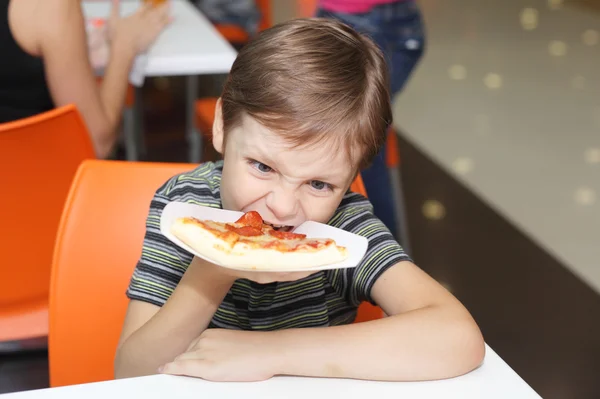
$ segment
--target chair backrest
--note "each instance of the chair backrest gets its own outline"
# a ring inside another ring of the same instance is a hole
[[[52,257],[57,229],[65,201],[74,176],[80,163],[95,156],[87,128],[75,106],[69,105],[36,116],[0,125],[0,180],[3,186],[0,202],[2,228],[4,232],[0,241],[0,307],[14,306],[32,299],[47,301]]]
[[[113,379],[113,361],[128,301],[125,292],[130,278],[141,252],[142,243],[145,232],[145,221],[151,201],[156,190],[170,177],[193,168],[198,165],[187,164],[102,161],[84,161],[75,178],[64,211],[58,234],[52,270],[50,297],[49,361],[51,386],[59,386]]]
[[[367,197],[367,194],[362,177],[359,173],[355,179],[352,183],[350,189],[351,191],[362,195],[366,197]]]
[[[140,254],[145,228],[145,220],[154,191],[171,176],[196,167],[192,164],[162,164],[108,161],[86,161],[81,166],[75,178],[65,207],[58,234],[51,279],[50,302],[49,362],[51,387],[113,379],[113,360],[128,302],[125,292],[132,273]]]

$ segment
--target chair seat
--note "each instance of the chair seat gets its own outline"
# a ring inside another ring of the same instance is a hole
[[[355,323],[370,321],[380,319],[384,316],[383,310],[379,307],[371,304],[367,302],[362,302],[358,309],[357,316],[355,320]]]

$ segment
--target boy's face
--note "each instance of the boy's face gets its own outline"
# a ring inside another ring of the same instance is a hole
[[[325,223],[332,217],[354,176],[354,168],[343,150],[337,150],[326,142],[306,148],[291,148],[284,140],[249,116],[245,115],[240,126],[228,133],[227,140],[224,149],[222,124],[216,123],[213,132],[213,143],[217,151],[225,154],[221,188],[221,198],[224,209],[246,212],[251,211],[258,211],[266,222],[276,226],[285,226],[285,230],[290,230],[308,220]],[[218,110],[216,117],[221,118]]]

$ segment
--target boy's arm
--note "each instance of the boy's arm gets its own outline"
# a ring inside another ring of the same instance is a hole
[[[172,294],[162,307],[136,300],[130,302],[124,322],[115,360],[115,378],[122,378],[153,374],[164,364],[172,361],[188,349],[193,340],[197,339],[207,328],[217,309],[237,278],[247,278],[263,284],[279,281],[293,281],[306,277],[311,272],[282,274],[274,273],[246,273],[225,269],[199,258],[194,257]]]
[[[424,380],[448,378],[469,372],[480,364],[484,355],[484,341],[476,324],[465,308],[448,292],[425,273],[410,262],[403,261],[385,271],[373,286],[372,297],[390,317],[370,322],[324,328],[295,329],[270,332],[213,331],[209,340],[197,346],[174,362],[168,364],[162,369],[165,373],[182,374],[220,380],[261,379],[269,375],[280,374],[323,377],[338,377],[393,381]],[[246,351],[260,351],[260,356],[247,356]],[[248,370],[248,357],[254,362],[252,369]],[[233,345],[239,348],[235,351],[227,351]],[[240,342],[248,342],[247,348],[240,346]],[[252,375],[252,370],[256,370],[262,374]],[[202,350],[209,344],[211,350]],[[258,343],[260,348],[251,348]],[[215,370],[224,370],[216,375]]]
[[[386,271],[373,286],[372,297],[390,317],[375,321],[331,328],[281,331],[276,338],[283,351],[281,373],[308,376],[342,377],[379,380],[406,381],[440,379],[454,377],[468,372],[479,366],[484,356],[484,340],[477,325],[462,304],[432,278],[410,262],[401,262]]]
[[[192,340],[198,337],[207,327],[215,312],[233,283],[234,279],[215,270],[216,266],[198,258],[194,258],[174,291],[162,308],[146,302],[132,300],[128,307],[115,360],[115,378],[122,378],[152,374],[156,373],[158,367],[170,361],[186,350]]]

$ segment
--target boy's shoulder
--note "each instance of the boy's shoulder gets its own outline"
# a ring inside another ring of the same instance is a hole
[[[223,164],[222,161],[203,163],[191,170],[175,175],[168,180],[157,190],[156,195],[172,201],[190,202],[206,206],[213,206],[220,205],[220,188]]]

